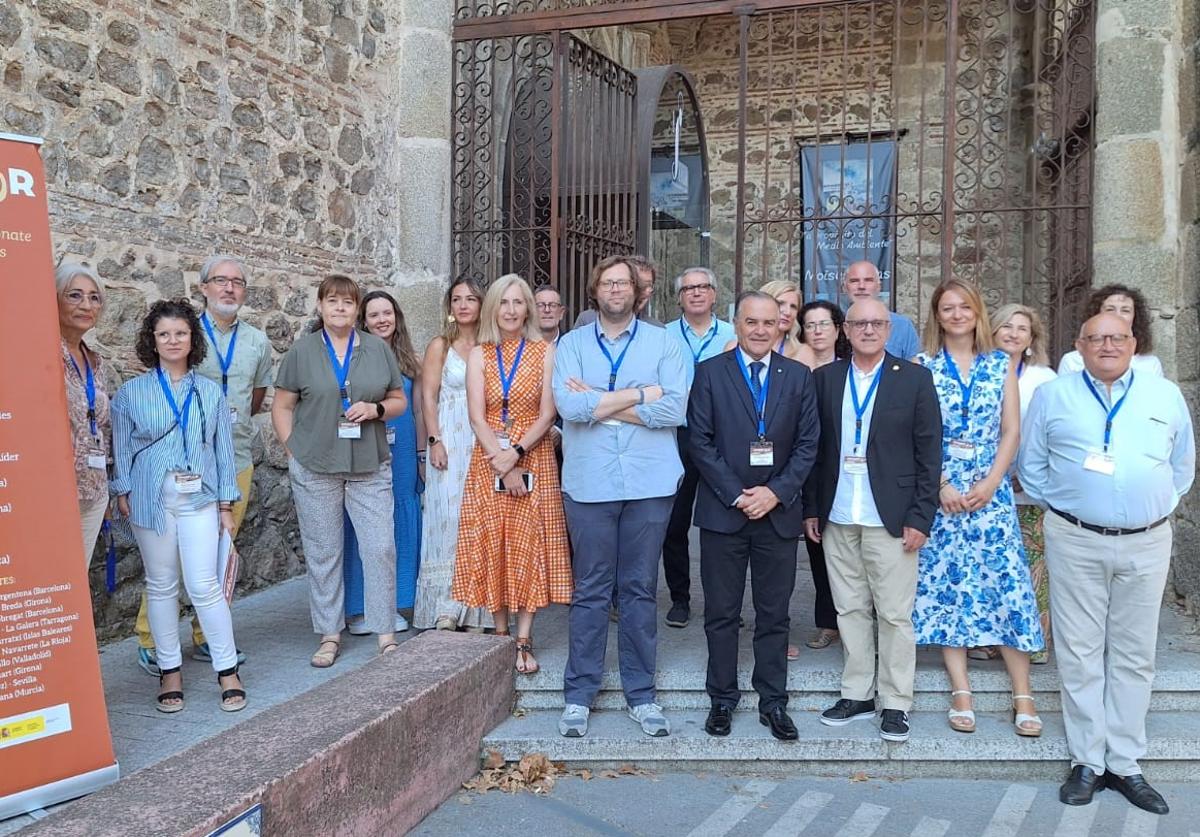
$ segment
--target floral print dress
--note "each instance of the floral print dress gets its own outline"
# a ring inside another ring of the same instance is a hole
[[[920,551],[917,589],[913,618],[917,644],[954,647],[1005,646],[1028,652],[1040,650],[1044,643],[1038,608],[1026,562],[1011,483],[1006,474],[989,504],[975,512],[948,515],[938,508],[927,544]],[[972,387],[965,429],[963,425],[963,391],[945,352],[932,357],[922,353],[915,360],[932,371],[943,417],[943,475],[962,493],[990,472],[999,446],[1005,377],[1008,373],[1009,357],[997,351],[977,356],[965,384]],[[951,454],[951,441],[966,439],[974,445],[973,456],[964,458]]]

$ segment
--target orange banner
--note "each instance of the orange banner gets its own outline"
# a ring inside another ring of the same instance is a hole
[[[62,364],[45,180],[37,140],[0,134],[0,379],[0,819],[88,793],[118,777],[105,706],[83,549]]]

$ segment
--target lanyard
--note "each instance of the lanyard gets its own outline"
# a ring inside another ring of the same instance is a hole
[[[856,382],[856,375],[853,363],[850,363],[849,380],[853,406],[856,418],[855,429],[855,448],[856,454],[861,444],[861,437],[863,417],[874,395],[881,378],[883,368],[881,363],[868,389],[865,397],[860,404]]]
[[[522,338],[518,346],[511,369],[506,374],[504,364],[501,347],[498,342],[495,347],[497,363],[502,391],[502,402],[501,421],[503,426],[507,429],[509,421],[509,393],[520,363],[526,343],[526,339]]]
[[[713,321],[699,350],[692,352],[694,361],[694,364],[698,364],[702,355],[716,337],[718,322],[714,316]],[[692,351],[692,345],[685,318],[679,319],[680,330],[690,351]]]
[[[1123,405],[1132,387],[1134,377],[1131,370],[1129,384],[1121,398],[1110,408],[1106,406],[1102,398],[1085,371],[1083,375],[1085,383],[1095,399],[1106,412],[1106,417],[1103,447],[1103,451],[1107,454],[1110,445],[1113,420]]]
[[[1020,378],[1023,374],[1025,366],[1025,359],[1020,359],[1017,370],[1017,377]]]
[[[608,392],[614,391],[618,371],[627,353],[635,338],[638,327],[638,320],[634,317],[633,326],[628,342],[615,361],[602,340],[598,319],[595,326],[595,335],[597,343],[610,365],[610,372],[608,384]]]
[[[96,395],[94,376],[88,359],[86,349],[81,348],[81,353],[83,357],[86,373],[86,377],[81,373],[72,355],[68,351],[68,356],[78,378],[85,383],[85,390],[88,407],[87,414],[91,434],[94,438],[98,438],[95,407]]]
[[[223,393],[228,396],[228,374],[232,364],[238,333],[238,324],[234,325],[224,358],[220,355],[216,335],[207,314],[201,316],[202,323],[211,342],[221,370],[221,380]]]
[[[106,589],[110,594],[116,590],[116,577],[117,555],[110,520],[104,520],[101,527],[106,546]]]
[[[956,363],[950,355],[947,349],[943,348],[944,359],[952,377],[958,384],[962,393],[961,417],[962,423],[960,432],[965,435],[969,426],[969,407],[974,384],[974,376],[973,361],[971,379],[970,383],[965,384],[962,380]]]
[[[188,445],[187,433],[191,402],[196,390],[194,384],[190,389],[181,410],[178,405],[171,388],[161,368],[156,366],[157,377],[160,387],[175,417],[176,425],[180,428],[187,466],[190,471],[190,456]]]
[[[346,385],[355,343],[355,331],[351,331],[344,360],[340,365],[337,359],[336,353],[327,332],[322,328],[322,334],[335,378],[337,383],[344,413],[351,406]]]
[[[768,374],[765,375],[754,406],[758,424],[758,436],[760,440],[765,440],[765,407],[769,386],[769,364],[765,364],[765,370]],[[735,349],[734,353],[741,371],[753,398],[755,397],[755,389],[750,372],[742,357],[742,351]]]

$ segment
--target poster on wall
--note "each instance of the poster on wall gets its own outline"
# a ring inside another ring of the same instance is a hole
[[[805,213],[818,219],[804,228],[804,294],[806,299],[819,298],[846,305],[841,293],[841,279],[846,268],[855,261],[866,260],[874,263],[879,270],[882,282],[882,298],[887,304],[891,299],[894,256],[894,224],[890,215],[894,210],[895,141],[869,141],[802,146],[801,155]]]
[[[0,820],[88,793],[119,778],[103,694],[83,547],[62,364],[45,183],[39,140],[0,133],[0,292],[7,302],[0,306]]]

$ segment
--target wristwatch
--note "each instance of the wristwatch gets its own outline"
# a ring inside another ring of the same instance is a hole
[[[639,394],[639,398],[638,405],[644,405],[645,401],[645,387],[638,387]]]
[[[381,418],[384,416],[385,410],[384,406],[382,402],[376,402],[377,418]]]
[[[427,440],[428,448],[441,442],[440,438],[430,435]]]
[[[512,449],[517,453],[519,458],[525,456],[526,450],[521,444],[517,443],[512,443]]]

